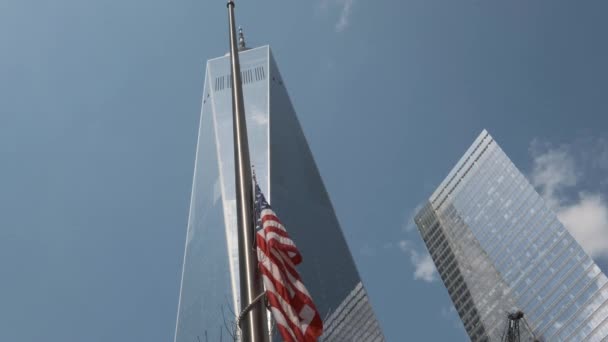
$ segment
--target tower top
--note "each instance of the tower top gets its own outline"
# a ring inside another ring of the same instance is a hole
[[[239,27],[238,34],[238,49],[239,51],[246,50],[248,50],[247,49],[244,36],[242,27]]]

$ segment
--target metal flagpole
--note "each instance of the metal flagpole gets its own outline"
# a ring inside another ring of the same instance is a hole
[[[250,161],[241,78],[234,14],[234,0],[227,0],[229,19],[231,68],[232,94],[233,126],[236,189],[236,201],[238,232],[240,293],[241,311],[250,308],[241,319],[242,342],[268,342],[267,323],[267,318],[263,301],[258,301],[263,288],[257,268],[257,258],[253,248],[254,226],[252,211],[253,205],[251,165]],[[249,306],[256,300],[256,304]]]

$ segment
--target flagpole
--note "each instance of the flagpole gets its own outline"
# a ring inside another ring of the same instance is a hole
[[[257,258],[253,248],[254,226],[252,211],[253,205],[251,165],[250,161],[241,77],[234,16],[234,0],[228,0],[227,4],[229,17],[232,94],[233,126],[236,192],[236,200],[239,260],[240,298],[241,310],[248,308],[260,295],[263,291],[260,277],[257,268]],[[243,317],[241,329],[242,342],[268,342],[267,319],[263,301],[257,301]]]

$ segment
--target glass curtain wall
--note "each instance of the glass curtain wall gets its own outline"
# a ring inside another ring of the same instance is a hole
[[[525,324],[521,324],[521,331],[527,340],[538,339],[542,341],[599,341],[608,336],[608,297],[607,278],[569,233],[521,172],[515,166],[485,129],[436,190],[415,219],[416,223],[467,331],[473,341],[500,341],[507,324],[506,312],[523,311]]]
[[[240,52],[241,68],[251,160],[255,168],[258,181],[267,198],[286,226],[305,259],[298,269],[324,320],[325,330],[322,341],[384,341],[383,336],[319,173],[269,47],[264,46]],[[187,235],[175,338],[175,342],[233,341],[231,334],[235,314],[240,306],[239,297],[238,262],[234,173],[230,68],[228,55],[207,61],[204,90]],[[275,332],[273,340],[280,340]]]

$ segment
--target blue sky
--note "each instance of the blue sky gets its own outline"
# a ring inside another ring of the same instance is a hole
[[[606,1],[388,1],[341,0],[271,1],[237,1],[237,21],[244,26],[249,45],[270,44],[388,341],[462,341],[466,339],[444,289],[428,263],[423,244],[408,220],[417,205],[427,198],[481,130],[486,127],[510,157],[554,207],[568,227],[606,271],[608,263],[608,66]],[[205,61],[228,51],[226,13],[224,1],[150,1],[3,0],[0,7],[0,341],[169,341],[173,337],[191,185]]]

